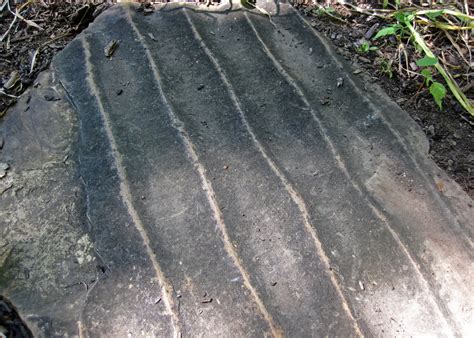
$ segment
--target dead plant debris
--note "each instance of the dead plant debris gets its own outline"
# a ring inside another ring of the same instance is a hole
[[[117,40],[111,40],[106,46],[104,49],[104,53],[106,57],[111,58],[114,53],[115,52],[119,45],[119,41]]]
[[[14,1],[4,0],[0,2],[0,78],[2,84],[0,90],[0,117],[4,114],[8,107],[12,105],[28,86],[32,85],[38,73],[47,68],[55,54],[60,50],[73,38],[85,28],[109,5],[105,3],[99,5],[93,4],[71,4],[64,2],[49,4],[43,1],[28,1],[14,5]]]

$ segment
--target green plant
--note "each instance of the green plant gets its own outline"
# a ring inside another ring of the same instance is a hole
[[[381,72],[387,76],[391,79],[393,76],[392,65],[393,61],[392,60],[388,60],[384,58],[380,63],[380,68]]]
[[[365,54],[371,52],[369,51],[374,51],[378,49],[378,47],[371,45],[372,44],[368,41],[363,41],[359,46],[357,49],[358,52],[362,54]]]
[[[346,23],[346,21],[338,15],[337,11],[332,7],[330,6],[325,7],[316,2],[315,5],[318,8],[313,8],[312,11],[315,15],[320,16],[328,16],[331,18],[341,22]]]
[[[374,41],[382,37],[393,35],[401,39],[407,35],[409,31],[404,23],[407,21],[412,21],[415,17],[413,14],[404,12],[398,12],[394,14],[394,16],[398,22],[381,29],[377,33],[373,38]]]
[[[382,5],[383,9],[389,8],[387,7],[390,5],[395,8],[398,9],[400,4],[400,0],[396,0],[394,1],[394,5],[390,4],[389,2],[389,0],[383,0],[383,4]]]
[[[317,15],[321,16],[328,15],[332,15],[336,13],[335,9],[334,8],[329,6],[327,7],[320,6],[320,7],[313,9],[313,12]]]
[[[429,91],[433,97],[440,109],[442,109],[442,102],[446,95],[446,89],[444,85],[438,82],[433,79],[433,75],[431,71],[428,67],[435,66],[438,62],[437,58],[425,56],[424,58],[418,60],[416,63],[419,67],[423,68],[420,73],[423,76],[425,85],[429,88]]]
[[[433,66],[443,78],[451,92],[465,110],[474,116],[474,109],[471,104],[450,73],[441,64],[430,49],[422,36],[415,28],[416,18],[422,15],[427,16],[431,20],[435,20],[440,16],[447,13],[457,17],[461,20],[467,20],[471,17],[467,17],[464,14],[446,10],[436,11],[397,11],[393,13],[393,17],[397,22],[382,29],[373,37],[374,40],[387,36],[394,35],[401,39],[407,34],[409,37],[408,41],[412,42],[417,50],[423,53],[424,57],[418,61],[418,66],[425,67]],[[440,83],[433,80],[433,75],[431,71],[427,69],[421,75],[425,77],[425,82],[430,84],[429,90],[439,107],[442,108],[442,101],[446,94],[446,88]],[[448,26],[445,23],[434,21],[432,25],[439,28],[444,29],[443,27]],[[464,29],[465,27],[450,25],[451,29]],[[472,27],[472,22],[470,22],[467,27]]]

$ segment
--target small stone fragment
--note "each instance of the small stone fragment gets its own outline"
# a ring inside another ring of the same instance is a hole
[[[366,31],[365,37],[367,40],[371,39],[377,29],[379,25],[379,23],[375,23],[375,24],[371,26],[367,32]]]
[[[353,75],[354,74],[356,75],[362,73],[362,70],[361,69],[357,69],[353,71]]]
[[[116,92],[116,95],[120,95],[124,92],[123,91],[122,89],[118,89]]]
[[[343,86],[344,81],[342,77],[338,77],[337,80],[337,86],[338,88]]]
[[[203,89],[204,89],[205,85],[203,84],[202,84],[198,86],[197,89],[199,91]]]

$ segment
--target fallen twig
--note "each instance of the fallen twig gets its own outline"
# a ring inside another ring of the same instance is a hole
[[[9,27],[5,33],[4,33],[0,39],[0,42],[2,42],[6,36],[8,36],[9,33],[16,21],[17,17],[18,16],[14,16],[14,18],[11,23]],[[11,12],[9,2],[9,0],[6,0],[8,10]],[[2,8],[3,10],[3,7]]]
[[[10,6],[8,6],[8,10],[16,17],[23,21],[28,25],[36,28],[40,30],[44,30],[44,29],[33,21],[31,20],[26,19],[19,13],[18,9],[15,9],[15,12],[11,11]]]

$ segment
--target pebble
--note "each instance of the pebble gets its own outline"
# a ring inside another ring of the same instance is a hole
[[[359,60],[365,63],[371,63],[372,61],[364,57],[360,56],[359,57],[358,56]]]
[[[366,32],[365,37],[366,39],[370,39],[374,34],[379,25],[379,23],[376,23]]]

